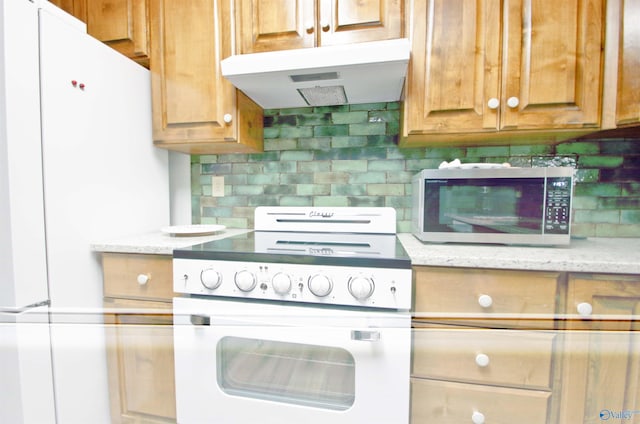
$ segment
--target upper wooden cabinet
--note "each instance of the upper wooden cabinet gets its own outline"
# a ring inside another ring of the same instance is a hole
[[[237,20],[239,39],[239,54],[344,44],[398,38],[403,37],[403,8],[404,0],[373,0],[364,2],[360,0],[238,0],[235,5],[238,9]]]
[[[619,29],[619,46],[617,92],[616,122],[617,126],[636,125],[640,123],[640,71],[640,27],[640,0],[620,0]]]
[[[221,74],[220,61],[230,55],[232,50],[231,2],[224,0],[192,0],[187,3],[165,0],[150,0],[151,26],[150,31],[152,43],[151,62],[153,125],[153,135],[155,146],[195,154],[255,152],[263,150],[263,113],[261,108],[231,85]]]
[[[109,45],[126,56],[149,68],[149,42],[148,31],[149,17],[147,0],[51,0],[51,2],[86,23],[88,33],[97,39]]]
[[[426,142],[459,140],[461,135],[475,134],[478,141],[503,131],[510,137],[519,129],[527,133],[543,131],[550,133],[563,130],[594,131],[600,127],[600,111],[604,5],[602,0],[575,0],[571,1],[541,0],[534,2],[522,0],[429,0],[411,2],[412,58],[408,72],[403,113],[402,145],[418,145]]]

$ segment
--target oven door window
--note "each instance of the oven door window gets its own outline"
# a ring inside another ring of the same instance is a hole
[[[221,339],[218,343],[216,351],[217,359],[217,379],[219,387],[226,393],[232,395],[321,408],[333,410],[346,410],[353,405],[355,397],[355,362],[353,356],[347,351],[340,348],[246,338],[228,336]]]

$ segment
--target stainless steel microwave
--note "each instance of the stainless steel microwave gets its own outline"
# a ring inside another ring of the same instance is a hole
[[[412,232],[419,239],[426,242],[452,242],[539,245],[562,245],[570,243],[571,217],[574,169],[569,167],[541,168],[504,168],[453,168],[424,170],[413,177],[412,184]]]

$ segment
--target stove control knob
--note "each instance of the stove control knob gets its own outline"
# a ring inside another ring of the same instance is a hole
[[[329,277],[320,274],[316,274],[310,278],[308,282],[308,286],[310,290],[315,296],[320,297],[324,297],[328,295],[332,290],[333,283]]]
[[[213,269],[209,268],[202,271],[200,277],[202,285],[206,288],[212,290],[217,289],[221,285],[222,281],[222,275],[217,271]]]
[[[235,273],[235,283],[238,288],[242,291],[249,292],[255,288],[257,281],[255,275],[249,271],[245,270]]]
[[[272,279],[272,285],[275,292],[281,295],[285,295],[290,292],[292,286],[292,282],[290,276],[286,274],[282,273],[277,273]]]
[[[360,276],[350,278],[348,285],[349,292],[351,293],[353,297],[359,300],[364,300],[368,298],[373,294],[375,287],[372,279]]]

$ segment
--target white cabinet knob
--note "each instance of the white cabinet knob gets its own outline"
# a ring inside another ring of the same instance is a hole
[[[488,355],[481,353],[480,353],[476,355],[475,361],[477,365],[478,366],[483,368],[488,366],[490,362]]]
[[[491,307],[493,303],[492,297],[488,295],[484,294],[478,297],[478,303],[481,307],[486,309],[487,308]]]
[[[137,277],[137,281],[139,285],[144,285],[150,280],[150,276],[147,274],[139,274]]]
[[[586,302],[582,302],[577,305],[577,310],[578,314],[584,317],[592,316],[591,315],[593,311],[593,308],[591,304]]]
[[[485,422],[485,416],[481,412],[475,411],[474,411],[471,418],[473,424],[484,424]]]
[[[327,21],[322,21],[321,25],[323,33],[324,32],[328,32],[330,29],[330,23]]]
[[[307,22],[306,21],[305,28],[306,32],[310,34],[314,32],[315,27],[313,22],[311,21]]]
[[[496,98],[490,98],[488,102],[487,103],[488,108],[494,110],[498,108],[500,104],[500,101]]]
[[[516,108],[519,104],[519,99],[516,97],[510,97],[507,101],[507,105],[511,108]]]
[[[232,115],[227,113],[228,114],[224,114],[223,118],[224,122],[228,124],[232,122],[233,118]]]

